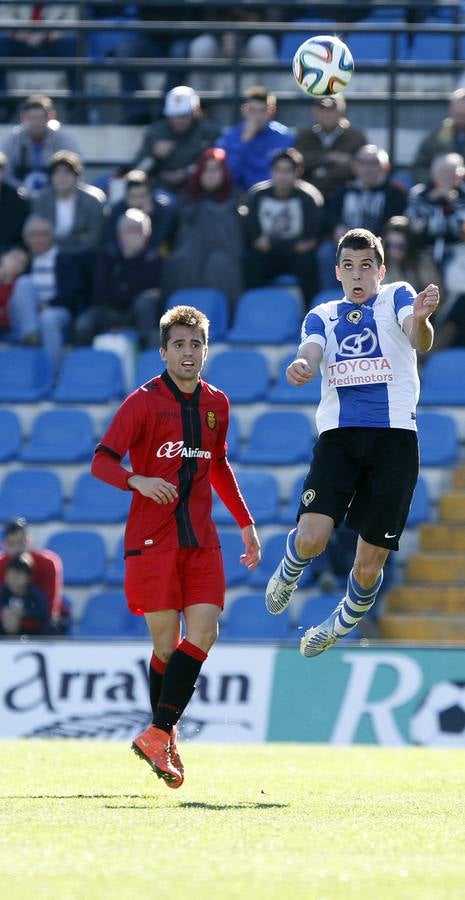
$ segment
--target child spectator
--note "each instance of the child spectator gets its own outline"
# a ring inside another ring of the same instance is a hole
[[[8,560],[6,567],[3,586],[0,590],[0,636],[6,637],[26,634],[31,635],[43,635],[51,632],[51,625],[47,609],[47,603],[45,595],[38,587],[33,584],[33,563],[32,558],[27,552]]]

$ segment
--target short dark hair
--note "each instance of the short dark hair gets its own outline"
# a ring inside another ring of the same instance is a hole
[[[63,166],[71,170],[76,177],[79,177],[82,173],[82,162],[80,156],[75,152],[67,150],[59,150],[52,155],[49,162],[48,168],[51,175],[59,166]]]
[[[295,171],[302,170],[303,172],[304,160],[302,154],[292,147],[277,150],[272,157],[271,162],[271,169],[281,160],[285,160],[291,163]]]
[[[15,570],[16,571],[20,571],[25,573],[32,577],[34,573],[34,564],[31,556],[27,552],[11,558],[6,563],[5,571]]]
[[[16,517],[16,518],[9,520],[5,523],[3,531],[4,537],[8,536],[19,531],[25,532],[27,528],[27,520],[23,517]]]
[[[21,107],[21,111],[26,111],[30,109],[41,109],[49,115],[53,109],[53,102],[48,96],[41,94],[34,94],[26,98]]]
[[[336,253],[336,263],[339,265],[343,249],[359,250],[370,249],[374,250],[376,259],[380,267],[384,262],[384,251],[381,239],[368,230],[361,228],[354,228],[345,233],[339,241]]]
[[[171,328],[176,325],[181,325],[193,328],[198,327],[202,335],[203,342],[206,346],[208,342],[209,321],[203,312],[193,307],[180,305],[172,308],[164,313],[160,320],[160,344],[163,349],[167,348]]]

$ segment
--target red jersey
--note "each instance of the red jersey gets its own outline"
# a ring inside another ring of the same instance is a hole
[[[219,547],[219,540],[211,515],[213,485],[241,527],[251,524],[253,520],[242,497],[226,457],[226,436],[229,419],[229,401],[223,392],[200,380],[192,395],[183,395],[166,371],[130,394],[120,407],[97,447],[91,471],[96,477],[129,491],[127,481],[132,474],[162,478],[176,486],[179,498],[174,503],[160,504],[134,491],[125,532],[125,555],[139,554],[144,548],[173,549],[179,547]],[[128,472],[119,463],[128,450],[132,471]]]

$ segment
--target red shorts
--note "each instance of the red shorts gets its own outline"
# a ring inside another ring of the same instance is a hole
[[[196,604],[205,603],[216,605],[223,609],[225,591],[226,587],[222,556],[220,548],[178,548],[159,552],[148,550],[137,556],[128,556],[125,561],[125,591],[129,609],[135,614],[171,609],[182,611],[185,607]]]

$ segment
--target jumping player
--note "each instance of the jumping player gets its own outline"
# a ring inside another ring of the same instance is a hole
[[[329,617],[321,624],[308,630],[301,641],[301,653],[306,657],[315,657],[351,631],[374,603],[383,579],[383,567],[390,550],[397,550],[418,476],[418,447],[415,409],[420,394],[415,351],[427,352],[433,344],[433,329],[429,320],[439,303],[438,287],[431,284],[417,295],[408,283],[398,282],[381,287],[385,271],[382,241],[365,229],[352,229],[341,238],[336,252],[336,275],[344,290],[344,299],[318,305],[307,314],[302,327],[302,338],[297,357],[286,370],[289,382],[297,387],[314,378],[320,366],[322,374],[322,390],[316,420],[319,436],[315,446],[311,467],[303,485],[297,527],[288,534],[285,555],[268,583],[265,602],[270,613],[279,614],[289,605],[305,566],[324,550],[333,529],[343,520],[359,534],[354,565],[348,577],[346,593]]]
[[[153,651],[150,663],[150,700],[154,722],[133,741],[133,748],[171,788],[180,787],[183,781],[183,767],[176,744],[176,724],[191,698],[200,669],[218,634],[218,619],[224,603],[225,581],[219,540],[211,515],[213,486],[241,528],[245,551],[240,560],[251,570],[260,561],[260,546],[254,524],[225,454],[230,405],[225,394],[199,378],[207,353],[209,320],[194,307],[178,306],[165,313],[160,320],[161,355],[166,364],[165,372],[138,388],[125,399],[96,449],[91,471],[97,478],[133,493],[125,534],[125,590],[130,611],[144,615],[152,637]],[[128,449],[132,471],[128,471],[120,464]],[[180,614],[184,613],[185,635],[181,641]]]

